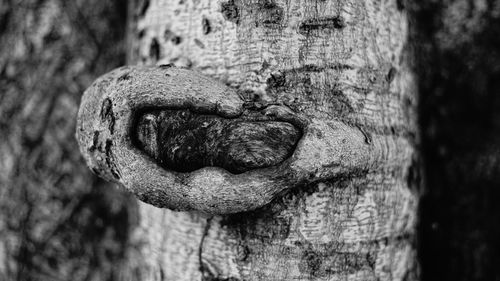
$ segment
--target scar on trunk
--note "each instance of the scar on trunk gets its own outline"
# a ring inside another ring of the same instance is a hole
[[[253,169],[269,167],[279,164],[292,154],[301,135],[300,130],[288,122],[276,121],[260,121],[240,119],[228,119],[213,115],[202,115],[194,113],[189,110],[176,110],[154,109],[140,112],[135,121],[134,134],[133,138],[136,146],[150,156],[162,167],[179,172],[190,172],[208,166],[221,167],[234,174],[242,173]]]

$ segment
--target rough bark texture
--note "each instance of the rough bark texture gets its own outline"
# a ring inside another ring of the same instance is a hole
[[[118,1],[7,0],[0,2],[0,280],[115,280],[121,275],[133,276],[133,271],[124,266],[129,244],[129,232],[136,215],[135,199],[111,187],[90,173],[81,158],[74,136],[74,129],[81,93],[100,74],[124,63],[125,55],[124,44],[126,8]]]
[[[141,276],[146,280],[411,280],[416,278],[414,235],[417,201],[416,187],[420,175],[414,150],[416,143],[416,94],[412,75],[407,63],[408,20],[405,11],[397,1],[214,1],[158,1],[138,2],[134,11],[136,25],[131,26],[130,62],[145,64],[172,64],[196,69],[250,95],[257,94],[267,101],[287,106],[295,112],[323,122],[339,121],[363,133],[367,144],[380,140],[374,149],[378,164],[318,182],[296,187],[259,210],[232,215],[210,216],[194,212],[175,212],[140,203],[141,225],[134,234],[144,242]]]
[[[414,42],[419,42],[417,68],[419,72],[419,84],[422,101],[421,113],[426,177],[426,188],[420,212],[420,250],[423,280],[500,280],[498,266],[500,262],[500,225],[500,207],[499,203],[500,167],[499,159],[500,143],[500,94],[500,1],[464,0],[447,1],[416,1],[407,5],[415,16],[414,25]]]

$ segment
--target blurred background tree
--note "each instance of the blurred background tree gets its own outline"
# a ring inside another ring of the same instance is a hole
[[[135,200],[114,188],[102,188],[107,184],[92,174],[82,161],[74,136],[76,116],[81,95],[93,80],[101,74],[125,63],[125,41],[127,2],[118,0],[108,1],[92,0],[88,1],[40,0],[1,0],[0,5],[0,230],[0,280],[116,280],[122,269],[130,243],[129,234],[134,222]]]

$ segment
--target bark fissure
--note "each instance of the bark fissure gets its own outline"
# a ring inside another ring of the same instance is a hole
[[[201,273],[202,279],[202,281],[213,281],[215,277],[214,276],[214,275],[204,261],[203,256],[203,252],[204,242],[208,234],[211,224],[213,218],[211,217],[206,219],[206,224],[204,227],[200,242],[199,241],[198,255],[199,269]]]

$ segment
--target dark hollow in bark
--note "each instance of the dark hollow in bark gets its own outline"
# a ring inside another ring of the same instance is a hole
[[[135,145],[151,157],[162,167],[179,172],[190,172],[204,167],[211,166],[221,167],[234,174],[242,173],[253,169],[269,167],[280,163],[289,157],[293,152],[297,143],[301,136],[300,130],[288,122],[276,121],[248,120],[243,118],[233,119],[227,119],[214,115],[203,115],[194,113],[188,110],[178,110],[152,109],[137,114],[132,133]]]

